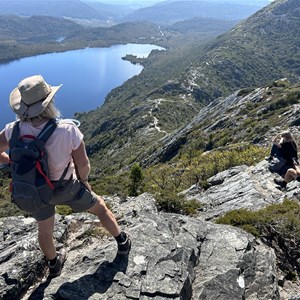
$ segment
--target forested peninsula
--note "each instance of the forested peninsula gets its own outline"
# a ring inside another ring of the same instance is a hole
[[[166,40],[166,36],[162,37],[161,33],[158,29],[157,25],[145,23],[141,26],[141,22],[126,23],[109,27],[88,28],[69,20],[58,18],[43,16],[24,17],[14,16],[0,16],[0,63],[4,63],[13,60],[25,57],[54,52],[61,52],[89,47],[107,47],[118,44],[135,43],[148,43],[161,45]]]

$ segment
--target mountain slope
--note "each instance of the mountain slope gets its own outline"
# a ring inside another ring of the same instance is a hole
[[[102,108],[83,115],[78,115],[82,122],[82,127],[86,134],[88,151],[91,156],[95,165],[100,165],[102,169],[108,172],[113,172],[136,161],[145,160],[145,153],[152,153],[162,146],[173,131],[187,124],[198,113],[201,108],[221,96],[225,96],[237,89],[255,86],[259,86],[280,78],[286,77],[293,81],[297,80],[299,73],[296,62],[299,52],[297,45],[300,41],[299,32],[300,18],[298,14],[299,2],[292,0],[286,1],[277,1],[268,6],[238,25],[234,29],[218,38],[204,49],[200,47],[173,49],[169,52],[160,53],[156,52],[152,53],[146,67],[140,75],[128,81],[122,86],[116,89],[109,94]],[[187,137],[183,137],[178,146],[186,141]],[[96,169],[95,174],[101,174],[100,169]]]
[[[182,81],[185,86],[197,85],[197,88],[215,96],[221,95],[233,89],[249,86],[256,86],[278,78],[286,77],[293,81],[298,80],[300,72],[299,63],[300,51],[298,45],[300,38],[300,34],[298,29],[300,24],[300,16],[299,14],[300,2],[292,0],[278,0],[255,14],[246,20],[242,22],[231,31],[221,36],[209,45],[205,50],[205,55],[201,54],[196,62],[191,66],[190,70],[182,75]]]
[[[0,14],[0,37],[2,42],[6,40],[13,40],[24,41],[42,36],[46,38],[47,37],[57,38],[63,36],[73,34],[78,31],[82,30],[82,27],[74,22],[59,18],[49,17],[44,16],[22,17],[14,15],[9,15],[1,16]]]
[[[96,11],[98,12],[99,16],[100,16],[104,19],[111,20],[111,19],[117,21],[123,17],[133,12],[135,10],[134,9],[127,5],[118,5],[106,4],[101,2],[95,1],[81,1],[91,7]]]
[[[206,34],[210,32],[218,33],[217,34],[218,36],[221,32],[220,28],[222,28],[225,32],[233,27],[239,22],[234,20],[215,19],[209,18],[198,17],[190,19],[186,20],[177,22],[175,24],[171,25],[168,27],[169,29],[184,33],[190,33],[192,34],[196,32],[201,32],[202,34]]]
[[[300,83],[293,84],[284,78],[273,82],[264,86],[253,89],[243,89],[235,92],[227,97],[217,99],[199,111],[192,121],[182,128],[165,137],[157,146],[154,152],[149,152],[144,154],[145,159],[143,162],[144,166],[152,165],[159,162],[163,163],[168,161],[174,157],[180,152],[185,153],[195,149],[205,151],[229,147],[232,145],[253,144],[269,147],[275,135],[283,128],[290,128],[298,142],[300,142],[300,132],[298,128],[300,117]]]

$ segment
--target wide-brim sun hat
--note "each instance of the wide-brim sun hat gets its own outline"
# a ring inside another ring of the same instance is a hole
[[[18,86],[10,93],[9,103],[13,111],[19,116],[31,118],[37,116],[42,113],[49,104],[53,98],[56,93],[62,85],[56,86],[52,86],[46,83],[46,82],[41,75],[35,75],[26,78],[19,82]]]

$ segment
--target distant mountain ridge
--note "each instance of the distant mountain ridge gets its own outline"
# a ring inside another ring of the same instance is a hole
[[[15,14],[25,16],[29,16],[40,15],[58,17],[65,17],[83,19],[102,19],[100,20],[118,19],[134,10],[122,5],[112,5],[94,1],[66,0],[0,0],[0,14]]]
[[[98,12],[99,15],[103,18],[117,20],[134,11],[134,9],[129,6],[125,5],[124,3],[121,5],[107,4],[97,1],[89,1],[83,0],[82,2],[87,4],[87,5],[91,7]]]
[[[163,1],[165,2],[158,3],[152,6],[139,9],[130,14],[123,19],[123,21],[133,20],[145,20],[156,23],[163,24],[170,24],[184,20],[198,17],[231,20],[240,20],[247,17],[259,9],[259,7],[240,4],[219,3],[202,1]]]
[[[214,18],[218,19],[235,20],[243,19],[259,9],[261,7],[254,5],[242,5],[231,3],[224,4],[222,3],[214,3],[199,1],[185,1],[161,2],[155,5],[135,10],[125,4],[118,5],[116,4],[105,4],[97,1],[63,0],[0,0],[0,14],[15,14],[25,16],[41,15],[57,17],[65,17],[77,19],[96,20],[101,20],[109,25],[122,22],[135,21],[146,21],[163,24],[171,24],[180,21],[196,17]]]
[[[99,17],[99,13],[86,4],[81,1],[77,0],[32,0],[28,1],[20,0],[0,0],[0,14],[16,14],[28,16],[39,15],[43,15],[61,17],[67,17],[90,18],[95,18]]]
[[[71,21],[66,20],[61,18],[57,18],[44,16],[34,16],[26,18],[21,17],[14,15],[0,15],[0,36],[2,40],[10,40],[15,39],[21,41],[21,40],[25,41],[29,39],[37,38],[39,36],[47,37],[47,36],[51,39],[61,36],[69,35],[77,31],[79,31],[83,28],[81,26]]]

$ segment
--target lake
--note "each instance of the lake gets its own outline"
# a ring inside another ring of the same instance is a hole
[[[80,112],[89,111],[101,106],[103,103],[106,95],[114,88],[120,85],[130,78],[140,73],[143,68],[141,65],[135,65],[127,61],[120,59],[127,54],[131,54],[140,57],[147,57],[152,49],[163,50],[163,48],[153,45],[131,44],[114,46],[107,48],[89,48],[59,53],[53,53],[24,58],[5,64],[0,65],[0,101],[1,105],[0,118],[0,131],[6,123],[15,120],[15,116],[8,103],[10,93],[18,84],[24,78],[32,75],[41,74],[49,85],[56,85],[63,84],[55,97],[55,101],[56,105],[62,114],[64,118],[72,118],[75,112]]]

